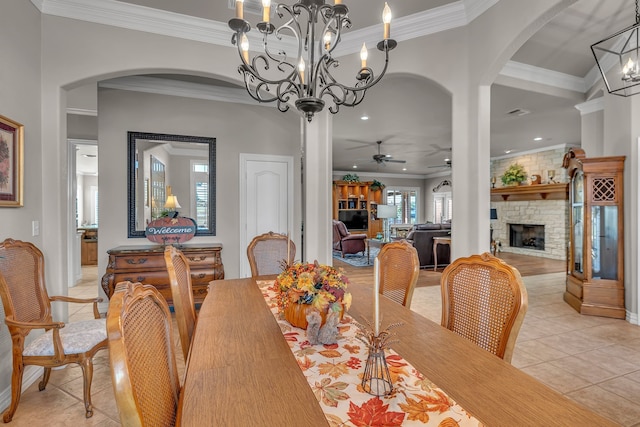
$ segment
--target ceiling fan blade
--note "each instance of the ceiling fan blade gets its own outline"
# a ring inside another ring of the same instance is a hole
[[[406,163],[406,161],[404,160],[400,160],[386,159],[381,160],[384,162],[402,163]]]

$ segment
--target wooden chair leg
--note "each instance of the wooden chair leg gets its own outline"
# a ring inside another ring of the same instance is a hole
[[[24,365],[22,363],[18,364],[14,364],[13,369],[11,383],[11,401],[10,405],[3,414],[3,422],[8,423],[11,421],[19,403],[21,395],[21,391],[22,381],[24,369]]]
[[[39,384],[39,391],[41,391],[45,390],[46,386],[48,383],[50,376],[51,372],[51,368],[45,367],[43,377],[40,383]]]
[[[83,386],[83,392],[84,402],[86,413],[86,418],[91,418],[93,414],[93,411],[91,399],[91,387],[93,372],[93,363],[92,358],[87,358],[79,363],[82,368],[83,372],[83,377],[84,381]]]

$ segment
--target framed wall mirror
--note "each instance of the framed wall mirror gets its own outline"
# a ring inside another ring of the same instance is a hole
[[[145,229],[151,221],[177,211],[180,216],[193,218],[197,225],[196,236],[215,235],[215,204],[216,187],[215,183],[216,151],[216,138],[194,136],[133,132],[128,132],[128,238],[145,237]],[[176,207],[166,205],[169,196],[175,196]]]

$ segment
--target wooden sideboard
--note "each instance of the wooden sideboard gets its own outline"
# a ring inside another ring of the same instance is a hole
[[[140,282],[152,285],[158,289],[170,305],[172,305],[172,298],[167,270],[164,258],[164,246],[158,245],[138,245],[134,246],[120,246],[108,250],[109,260],[105,274],[102,278],[102,287],[109,299],[114,291],[116,284],[122,281]],[[194,298],[196,303],[201,303],[206,295],[209,281],[224,279],[224,270],[221,258],[222,244],[184,244],[177,246],[189,261]]]

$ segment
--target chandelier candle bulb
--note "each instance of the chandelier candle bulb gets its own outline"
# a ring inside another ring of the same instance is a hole
[[[342,0],[335,0],[334,4],[336,4],[334,5],[342,4]]]
[[[235,7],[236,5],[236,17],[239,19],[243,19],[243,6],[244,0],[236,0]]]
[[[241,44],[242,56],[245,62],[248,63],[249,61],[249,42],[247,36],[243,32],[241,40]]]
[[[367,67],[367,63],[368,53],[365,42],[363,45],[361,51],[360,50],[361,65],[363,69]]]
[[[380,274],[379,259],[376,257],[374,260],[374,285],[373,290],[374,294],[373,296],[374,300],[373,319],[374,335],[376,338],[379,334],[379,323],[380,325],[379,316],[379,286]]]
[[[270,21],[270,0],[262,0],[263,8],[263,21],[267,23],[271,22]]]
[[[301,58],[299,63],[298,66],[299,73],[300,77],[301,84],[303,84],[304,86],[305,80],[305,63],[303,58]]]
[[[325,31],[324,38],[323,36],[325,50],[330,50],[331,44],[331,34],[328,30],[326,33]]]
[[[385,1],[385,6],[383,10],[383,16],[382,14],[383,24],[383,39],[386,40],[390,38],[390,24],[392,16],[391,11],[387,3]]]

